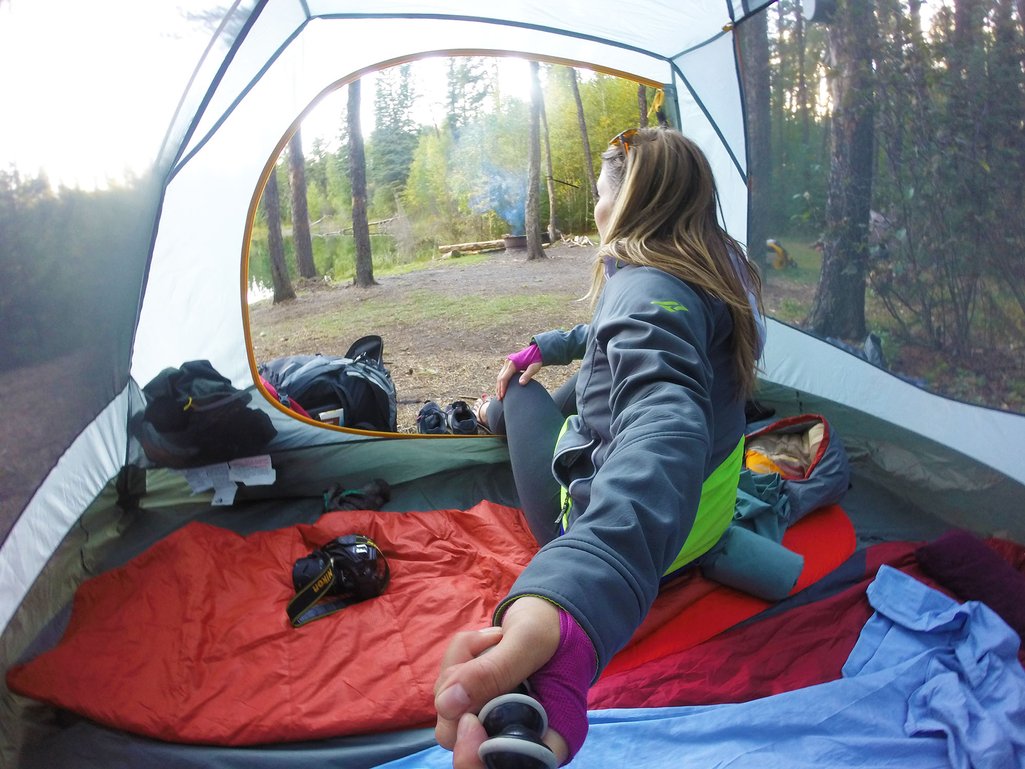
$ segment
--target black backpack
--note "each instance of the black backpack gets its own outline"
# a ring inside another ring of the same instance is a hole
[[[339,426],[376,431],[393,432],[397,431],[396,393],[393,381],[382,362],[383,344],[379,336],[366,336],[354,343],[345,356],[299,355],[288,356],[261,363],[257,372],[276,389],[281,402],[298,404],[314,419],[327,422],[336,420]]]
[[[253,397],[249,391],[237,389],[206,360],[196,360],[183,363],[180,368],[165,368],[142,389],[146,401],[145,410],[133,420],[135,433],[149,459],[160,466],[183,468],[223,462],[260,453],[276,434],[270,415],[249,405]]]

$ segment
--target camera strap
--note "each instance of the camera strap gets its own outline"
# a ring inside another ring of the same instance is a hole
[[[326,601],[336,580],[333,564],[330,555],[324,553],[325,568],[291,599],[287,607],[287,613],[292,626],[298,627],[336,612],[353,604],[356,600],[349,598],[336,598]]]

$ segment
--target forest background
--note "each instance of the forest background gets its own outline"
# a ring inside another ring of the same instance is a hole
[[[832,17],[809,24],[796,0],[783,0],[741,26],[739,54],[745,81],[751,194],[749,254],[759,263],[774,316],[865,354],[881,349],[890,367],[954,398],[1022,412],[1025,402],[1025,0],[982,0],[838,2]],[[363,135],[358,82],[345,87],[350,98],[337,116],[337,134],[306,142],[301,129],[291,140],[266,188],[250,249],[250,274],[255,286],[271,286],[277,304],[325,282],[369,286],[389,271],[433,263],[448,245],[490,241],[521,232],[529,237],[528,256],[542,258],[541,238],[594,234],[592,211],[598,154],[619,130],[653,120],[657,89],[609,75],[542,63],[531,68],[537,85],[526,100],[502,92],[493,59],[459,58],[448,61],[444,116],[426,125],[417,118],[416,61],[383,71],[374,78],[373,129]],[[0,170],[0,301],[6,334],[0,368],[19,366],[54,355],[42,345],[75,345],[89,330],[69,324],[63,337],[42,334],[32,325],[40,310],[20,303],[39,294],[22,288],[46,280],[54,324],[68,316],[83,283],[103,289],[106,243],[122,222],[133,218],[131,186],[150,182],[137,178],[98,192],[51,187],[46,178]],[[65,248],[71,227],[78,232],[76,254]],[[762,247],[771,238],[786,254]]]

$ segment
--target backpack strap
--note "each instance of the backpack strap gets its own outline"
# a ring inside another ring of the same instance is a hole
[[[383,341],[381,336],[377,335],[366,335],[353,342],[344,357],[351,359],[369,359],[381,364],[383,358]]]

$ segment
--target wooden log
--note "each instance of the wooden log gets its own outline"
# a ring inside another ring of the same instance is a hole
[[[464,251],[478,251],[488,249],[504,247],[504,239],[499,240],[443,245],[438,246],[439,252]]]

